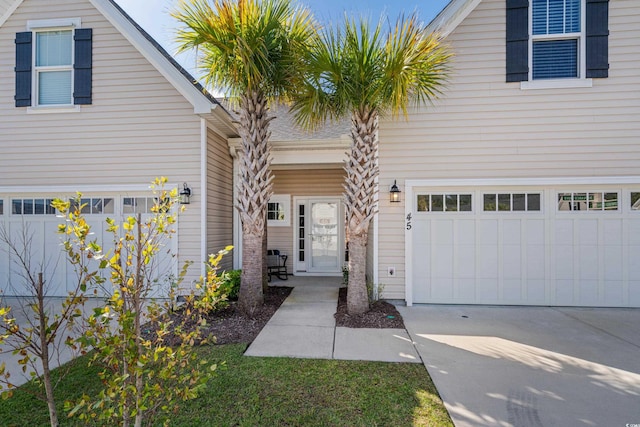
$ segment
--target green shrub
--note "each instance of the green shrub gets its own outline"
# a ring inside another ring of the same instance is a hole
[[[223,281],[220,286],[220,292],[227,295],[228,300],[237,300],[240,287],[241,279],[241,269],[222,273]]]

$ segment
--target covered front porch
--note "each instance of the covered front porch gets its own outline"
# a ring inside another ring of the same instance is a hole
[[[345,174],[343,167],[350,144],[348,122],[326,126],[314,133],[307,133],[294,126],[286,107],[274,107],[272,112],[277,118],[271,122],[271,168],[273,175],[273,195],[268,203],[267,222],[268,249],[275,250],[286,256],[288,274],[298,276],[341,276],[343,267],[348,259],[345,231],[345,210],[342,197]],[[242,250],[242,230],[239,216],[236,210],[234,225],[234,268],[241,268]],[[241,153],[241,139],[229,139],[230,152],[234,160],[234,178],[238,179],[238,159]]]

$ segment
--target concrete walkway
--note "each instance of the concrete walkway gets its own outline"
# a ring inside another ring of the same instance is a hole
[[[341,278],[333,277],[301,277],[295,276],[286,281],[274,281],[271,285],[295,287],[292,292],[247,350],[244,355],[266,357],[285,357],[396,362],[423,363],[405,329],[357,329],[336,327],[334,316],[337,307],[338,291],[341,285]]]

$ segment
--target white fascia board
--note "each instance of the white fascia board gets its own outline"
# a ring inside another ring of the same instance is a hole
[[[340,139],[309,140],[305,141],[271,141],[271,147],[272,165],[313,164],[343,164],[351,141],[347,138]],[[237,157],[237,153],[241,150],[241,138],[230,138],[228,141],[231,153],[233,157]]]
[[[0,186],[0,194],[24,194],[28,193],[49,194],[75,193],[78,192],[85,194],[102,193],[110,193],[114,194],[150,192],[150,184],[133,184],[111,185],[88,185],[74,185],[20,186]],[[177,188],[177,184],[167,183],[166,189]]]
[[[446,37],[457,28],[457,27],[478,5],[483,0],[453,0],[431,22],[427,27],[427,33],[436,33],[442,38]]]
[[[215,104],[211,107],[211,112],[207,114],[200,114],[200,117],[206,119],[209,127],[211,129],[225,138],[233,138],[237,137],[238,133],[236,126],[233,123],[230,115],[222,106]]]
[[[107,0],[89,0],[129,42],[170,82],[179,93],[193,105],[195,114],[203,114],[210,113],[214,105],[174,66],[168,61],[166,57],[155,48],[131,23],[128,19],[124,16]]]
[[[439,179],[405,180],[405,187],[468,187],[523,186],[547,186],[570,185],[629,185],[640,184],[640,176],[591,176],[587,177],[557,177],[535,178],[505,178],[473,179]]]
[[[15,11],[22,2],[24,0],[15,0],[0,17],[0,28]]]
[[[296,151],[272,151],[272,165],[276,166],[279,165],[315,164],[343,164],[346,158],[345,150],[336,149],[332,150]]]

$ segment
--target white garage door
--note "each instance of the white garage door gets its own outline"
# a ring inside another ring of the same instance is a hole
[[[28,255],[22,257],[30,262],[32,272],[42,272],[46,283],[48,296],[66,296],[70,290],[74,289],[77,276],[72,266],[67,262],[61,246],[61,237],[57,232],[59,224],[63,221],[51,206],[52,198],[42,197],[0,197],[0,228],[5,230],[10,239],[19,251],[24,251],[28,247]],[[147,215],[153,203],[153,198],[137,197],[108,196],[110,197],[88,197],[83,200],[85,217],[92,230],[92,239],[96,239],[106,253],[113,248],[112,234],[107,232],[106,218],[120,217],[124,215],[139,212]],[[3,296],[23,296],[32,294],[24,278],[24,269],[4,242],[0,242],[0,291]],[[159,278],[175,272],[175,263],[172,254],[176,253],[177,238],[166,243],[166,247],[157,260],[157,271]],[[108,282],[104,289],[99,290],[99,295],[110,294],[110,286]],[[166,288],[158,287],[158,296],[166,292]]]
[[[620,188],[527,188],[475,188],[470,191],[458,188],[447,191],[419,188],[413,188],[410,264],[412,303],[425,303],[638,307],[640,303],[640,189]]]

